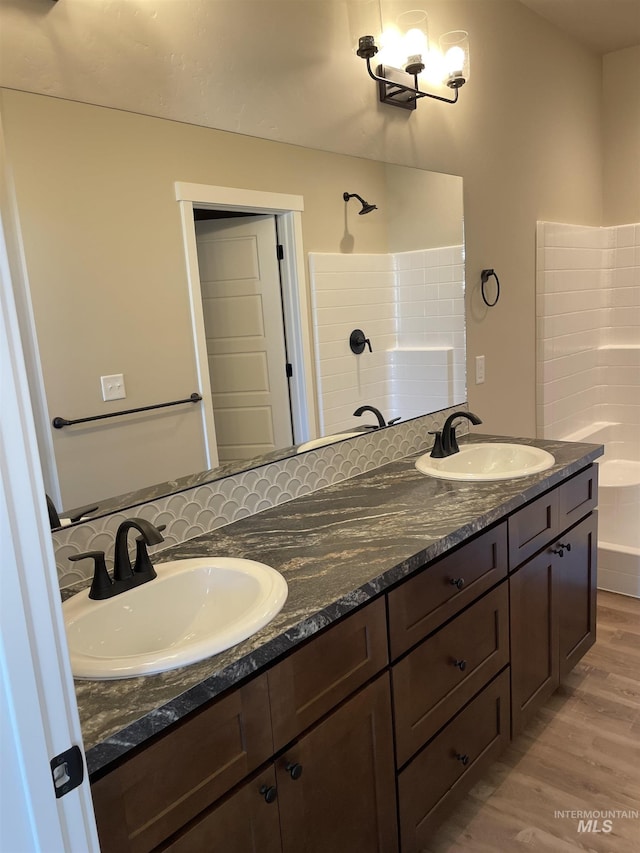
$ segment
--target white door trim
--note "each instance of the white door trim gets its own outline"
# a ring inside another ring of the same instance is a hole
[[[304,258],[301,215],[304,208],[304,200],[302,196],[236,188],[175,182],[175,195],[179,204],[187,266],[187,272],[200,393],[203,397],[203,415],[207,452],[211,457],[215,444],[215,427],[210,394],[207,390],[208,381],[203,383],[207,364],[197,259],[193,210],[194,206],[215,209],[275,215],[278,237],[285,251],[281,266],[284,314],[288,357],[294,368],[290,386],[295,443],[301,443],[315,436],[317,420],[313,373],[313,354],[310,331],[311,327]]]
[[[58,582],[23,352],[13,287],[24,288],[24,281],[12,281],[9,257],[15,250],[18,227],[8,200],[1,136],[0,139],[0,412],[0,533],[2,545],[2,569],[0,573],[0,718],[3,758],[0,764],[1,813],[0,826],[0,849],[25,851],[99,851],[88,777],[85,772],[83,783],[58,800],[56,796],[49,761],[75,744],[82,749],[82,737],[66,642]]]

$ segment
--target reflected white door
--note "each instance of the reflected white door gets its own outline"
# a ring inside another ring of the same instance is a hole
[[[279,270],[276,248],[275,218],[269,214],[223,220],[196,221],[196,236],[209,369],[219,462],[252,458],[293,443]]]

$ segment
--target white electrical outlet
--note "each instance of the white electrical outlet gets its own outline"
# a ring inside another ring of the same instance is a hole
[[[126,398],[126,392],[123,373],[114,375],[102,376],[100,377],[102,392],[103,401],[109,401]]]
[[[485,382],[485,355],[475,356],[475,384],[481,384]]]

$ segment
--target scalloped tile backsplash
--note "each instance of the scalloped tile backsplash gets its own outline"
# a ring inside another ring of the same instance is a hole
[[[254,514],[428,448],[434,443],[428,431],[440,428],[450,412],[468,407],[464,404],[386,428],[382,431],[374,430],[335,445],[330,445],[206,484],[202,484],[175,494],[152,500],[134,509],[123,511],[54,531],[52,535],[60,586],[65,587],[91,577],[92,564],[90,560],[70,563],[69,556],[91,550],[103,550],[107,556],[107,565],[111,568],[114,537],[119,524],[127,517],[144,517],[157,525],[165,524],[164,541],[153,553]],[[462,434],[468,426],[466,420],[458,429]]]

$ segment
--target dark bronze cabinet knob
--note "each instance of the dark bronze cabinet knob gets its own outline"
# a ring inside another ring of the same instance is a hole
[[[274,786],[268,786],[265,784],[260,787],[259,793],[265,798],[266,803],[270,804],[274,802],[277,798],[277,788]]]
[[[462,659],[455,659],[454,662],[454,666],[456,666],[462,673],[466,668],[467,664],[466,660]]]
[[[455,758],[461,762],[465,768],[469,763],[469,756],[466,754],[455,753]]]
[[[450,579],[450,584],[457,587],[458,591],[462,589],[465,583],[464,578]]]
[[[290,763],[286,764],[285,768],[290,775],[293,780],[298,780],[301,776],[304,768],[300,764],[293,762]]]

